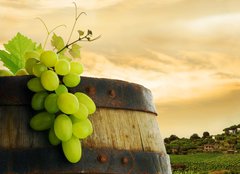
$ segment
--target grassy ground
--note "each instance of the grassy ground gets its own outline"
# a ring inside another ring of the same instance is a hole
[[[181,171],[182,174],[191,174],[191,172],[197,174],[197,171],[199,174],[203,173],[207,173],[210,171],[223,170],[227,170],[233,172],[231,173],[235,172],[240,174],[240,154],[231,154],[211,153],[199,153],[199,154],[179,155],[170,155],[172,165],[173,164],[180,164],[185,166],[187,167],[183,170],[185,171],[177,170],[172,173],[179,174],[181,173],[176,173]]]

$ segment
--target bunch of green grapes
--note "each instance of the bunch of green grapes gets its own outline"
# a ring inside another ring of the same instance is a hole
[[[28,58],[26,61],[25,68],[29,75],[34,75],[34,77],[28,81],[27,85],[29,89],[35,93],[32,98],[31,103],[32,108],[39,112],[31,118],[30,123],[31,128],[37,131],[49,130],[49,134],[48,138],[50,143],[53,145],[61,144],[65,156],[69,162],[74,163],[78,162],[80,160],[82,152],[81,145],[81,140],[86,138],[93,133],[93,128],[88,116],[96,111],[96,107],[92,99],[82,92],[70,93],[68,89],[69,88],[77,86],[81,80],[80,75],[83,71],[83,67],[81,63],[76,61],[70,61],[69,59],[61,58],[54,51],[48,50],[46,51],[42,51],[42,53],[34,52],[28,54]]]

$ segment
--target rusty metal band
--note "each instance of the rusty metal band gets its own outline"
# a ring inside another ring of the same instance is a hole
[[[83,155],[80,162],[73,164],[68,162],[60,151],[61,151],[60,146],[57,147],[41,148],[36,149],[16,150],[13,149],[9,150],[0,150],[0,173],[3,174],[71,174],[89,174],[93,173],[104,174],[164,174],[164,170],[165,171],[169,170],[167,168],[166,159],[169,156],[154,152],[132,151],[123,150],[105,149],[95,149],[83,148]]]
[[[157,115],[155,107],[154,107],[152,95],[150,90],[140,85],[119,80],[113,80],[111,79],[99,78],[81,77],[81,82],[77,87],[69,89],[71,92],[75,92],[79,91],[88,94],[95,102],[97,107],[103,108],[125,109],[130,110],[141,111],[153,113]],[[15,77],[0,77],[0,105],[29,105],[33,94],[27,88],[27,83],[33,76],[17,76]]]

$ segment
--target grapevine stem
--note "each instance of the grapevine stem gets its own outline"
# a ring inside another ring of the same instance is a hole
[[[45,23],[41,18],[37,17],[36,19],[40,20],[44,26],[47,32],[47,36],[44,42],[43,49],[45,49],[46,44],[51,33],[57,29],[58,28],[64,26],[62,27],[66,27],[66,25],[62,24],[63,25],[59,25],[55,27],[51,30],[49,32],[49,30]]]
[[[85,35],[84,37],[80,37],[76,40],[72,42],[65,45],[62,49],[57,52],[57,54],[63,51],[65,49],[70,47],[68,46],[70,46],[80,41],[89,41],[90,42],[98,39],[102,36],[100,35],[92,39],[90,38],[89,37],[90,34]]]
[[[77,10],[77,6],[75,2],[73,2],[73,3],[75,7],[75,18],[74,22],[70,35],[68,39],[67,44],[69,44],[71,38],[75,27],[78,20],[81,15],[83,14],[88,15],[84,12],[81,12],[78,16],[77,12],[78,14]]]

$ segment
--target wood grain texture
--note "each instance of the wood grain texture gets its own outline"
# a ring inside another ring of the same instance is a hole
[[[90,118],[92,121],[94,129],[93,135],[85,141],[84,140],[84,145],[91,147],[108,147],[118,149],[140,150],[143,151],[152,151],[161,152],[165,153],[165,148],[161,137],[156,118],[153,114],[143,112],[135,111],[109,109],[99,108],[94,115],[90,116]]]
[[[93,124],[94,132],[90,137],[82,141],[84,146],[88,147],[97,148],[106,147],[110,148],[131,150],[152,151],[161,152],[165,153],[165,149],[160,133],[156,119],[155,115],[148,113],[136,111],[122,110],[114,109],[98,108],[96,112],[89,117]],[[23,106],[0,106],[0,124],[1,122],[0,131],[0,148],[37,148],[46,146],[50,146],[48,142],[48,131],[42,132],[33,131],[29,126],[29,120],[34,114],[29,107]]]

